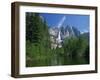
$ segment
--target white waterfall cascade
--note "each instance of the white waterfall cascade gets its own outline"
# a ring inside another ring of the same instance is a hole
[[[58,32],[57,43],[61,43],[62,42],[61,37],[61,32],[60,31]]]
[[[66,18],[66,16],[63,16],[61,20],[58,25],[58,29],[59,29],[56,41],[58,47],[62,47],[61,42],[62,42],[61,37],[60,27],[62,26]]]

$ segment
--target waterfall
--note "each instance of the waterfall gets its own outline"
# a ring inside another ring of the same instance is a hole
[[[66,16],[63,16],[57,27],[58,27],[59,30],[58,35],[58,41],[59,39],[58,43],[59,42],[63,41],[61,39],[61,35],[60,28],[64,22],[66,18]]]
[[[57,27],[58,27],[59,30],[58,31],[57,39],[56,40],[58,47],[62,47],[61,42],[62,42],[61,37],[61,33],[60,28],[64,22],[66,18],[66,16],[63,16]]]
[[[60,31],[59,29],[58,35],[57,42],[60,43],[62,42],[61,37]]]

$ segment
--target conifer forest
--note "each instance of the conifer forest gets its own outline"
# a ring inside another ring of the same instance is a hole
[[[68,24],[64,25],[60,25],[60,27],[55,27],[49,26],[46,19],[42,16],[41,17],[41,13],[26,12],[26,30],[26,47],[25,45],[26,51],[26,67],[30,67],[47,66],[53,66],[70,65],[74,65],[89,64],[89,32],[83,33],[81,33],[78,29],[73,26],[71,26]],[[61,19],[64,23],[64,19],[65,18]],[[47,14],[49,14],[48,12]]]

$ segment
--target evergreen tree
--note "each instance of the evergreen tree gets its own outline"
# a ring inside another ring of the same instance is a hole
[[[26,56],[27,54],[26,59],[27,62],[28,62],[27,64],[26,66],[39,66],[37,65],[41,66],[43,65],[47,65],[49,64],[50,66],[50,60],[52,55],[48,53],[50,53],[50,38],[48,28],[48,26],[45,20],[43,20],[39,14],[40,13],[32,13],[28,12],[30,13],[26,13]],[[36,65],[30,64],[28,64],[28,63],[32,63],[33,61],[35,64]]]

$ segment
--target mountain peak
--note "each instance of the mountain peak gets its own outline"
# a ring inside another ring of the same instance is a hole
[[[61,26],[60,28],[56,27],[53,27],[49,28],[49,33],[51,37],[51,41],[55,44],[54,45],[56,44],[57,46],[59,44],[61,48],[61,43],[62,43],[64,39],[71,37],[78,37],[80,35],[80,31],[76,28],[72,26],[66,25],[68,26]]]

